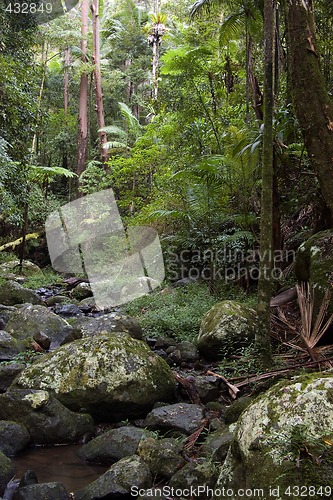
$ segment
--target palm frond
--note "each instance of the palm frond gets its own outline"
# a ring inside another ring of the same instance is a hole
[[[220,6],[224,4],[223,0],[197,0],[190,8],[190,17],[192,17],[196,15],[199,15],[204,12],[209,12],[211,8],[215,5]]]
[[[235,13],[231,14],[225,18],[220,27],[219,38],[219,43],[221,47],[227,45],[229,41],[233,39],[238,37],[245,32],[246,26],[246,16],[245,11],[246,10],[242,9]]]
[[[138,120],[133,114],[131,110],[126,104],[122,102],[118,102],[119,108],[120,106],[120,111],[122,115],[125,119],[129,130],[130,131],[134,133],[136,137],[139,137],[142,133],[142,127]]]
[[[319,341],[327,330],[333,320],[333,314],[330,315],[326,321],[325,320],[327,314],[327,310],[331,299],[331,291],[328,289],[326,290],[318,313],[314,325],[313,324],[314,296],[314,287],[310,288],[309,283],[301,283],[301,285],[296,285],[297,294],[301,317],[301,322],[302,326],[300,334],[308,349],[311,350],[317,345]]]

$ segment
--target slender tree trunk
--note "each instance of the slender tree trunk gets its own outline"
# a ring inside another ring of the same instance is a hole
[[[288,59],[288,70],[294,107],[302,132],[305,146],[312,166],[318,178],[322,194],[333,215],[333,105],[326,88],[324,77],[321,71],[319,56],[316,46],[314,17],[312,0],[289,0],[287,9]]]
[[[85,169],[88,153],[88,78],[88,74],[85,70],[81,75],[80,84],[79,109],[79,114],[78,123],[79,127],[78,138],[78,153],[77,174],[80,176]],[[82,0],[81,23],[81,42],[82,62],[87,62],[87,48],[88,26],[89,0]]]
[[[41,61],[42,73],[42,77],[39,92],[38,101],[37,122],[37,126],[39,129],[41,116],[42,101],[43,95],[46,76],[46,67],[48,59],[48,42],[44,43],[42,49]],[[31,151],[32,155],[37,154],[38,133],[36,130],[33,137]]]
[[[160,44],[158,37],[155,37],[152,47],[153,51],[152,70],[153,86],[152,97],[155,101],[156,100],[158,95],[158,75],[159,53],[159,42]]]
[[[29,208],[28,197],[24,204],[23,223],[21,231],[22,242],[20,250],[19,261],[19,268],[21,272],[22,270],[22,266],[24,258],[25,249],[26,243],[26,238],[28,227]]]
[[[105,127],[102,85],[100,63],[100,41],[99,18],[99,0],[93,0],[91,7],[93,20],[93,48],[94,70],[95,91],[96,107],[98,127],[99,131],[98,132],[99,136],[101,157],[103,165],[106,165],[108,158],[108,151],[105,147],[107,140],[107,136],[105,132],[100,130]]]
[[[70,51],[69,47],[66,47],[65,52],[65,64],[64,85],[64,113],[66,117],[68,113],[69,92],[69,76],[70,56]]]
[[[258,303],[257,308],[259,320],[259,326],[255,338],[256,348],[260,357],[261,364],[265,367],[269,367],[272,363],[271,352],[270,327],[270,303],[272,291],[273,245],[273,179],[274,175],[273,156],[274,135],[273,130],[274,96],[274,65],[275,43],[275,0],[265,0],[264,15],[265,59],[264,104],[264,125],[263,140],[262,163],[262,184],[261,207],[260,238],[260,259],[258,295]]]

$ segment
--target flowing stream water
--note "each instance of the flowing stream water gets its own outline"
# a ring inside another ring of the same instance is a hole
[[[96,464],[86,464],[76,455],[81,445],[61,445],[59,446],[46,447],[38,446],[29,448],[16,457],[14,461],[16,469],[16,479],[20,479],[26,470],[33,470],[36,474],[40,483],[45,482],[62,482],[68,492],[75,492],[86,486],[96,479],[106,471],[108,467]]]

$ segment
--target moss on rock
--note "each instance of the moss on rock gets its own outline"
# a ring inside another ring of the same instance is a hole
[[[289,498],[283,492],[291,485],[308,485],[321,486],[325,484],[333,484],[332,449],[325,442],[325,438],[332,433],[333,405],[327,396],[333,387],[333,375],[312,374],[307,376],[300,376],[291,381],[278,383],[263,395],[256,399],[241,415],[236,428],[234,441],[221,468],[218,485],[227,487],[262,488],[266,493],[265,498],[269,499],[268,486],[280,488],[280,498]]]
[[[164,360],[152,352],[144,342],[136,340],[124,333],[116,333],[112,335],[104,334],[97,335],[92,338],[80,339],[63,346],[37,360],[32,365],[22,372],[14,382],[14,386],[21,388],[29,388],[46,390],[53,394],[64,404],[74,410],[84,409],[97,418],[116,419],[126,418],[143,414],[151,408],[155,402],[160,400],[169,401],[173,399],[175,387],[175,380],[169,367]]]
[[[333,230],[326,230],[318,233],[312,236],[299,247],[296,255],[295,268],[295,272],[296,276],[299,281],[308,281],[312,285],[316,287],[315,298],[315,311],[318,310],[325,291],[329,286],[329,278],[333,276]],[[329,308],[330,313],[333,313],[333,302]]]
[[[50,311],[46,307],[38,305],[26,304],[15,311],[6,325],[6,330],[15,338],[23,344],[25,340],[33,338],[38,342],[41,334],[46,335],[51,341],[53,347],[62,343],[66,340],[71,340],[72,328],[67,321]]]
[[[230,351],[243,346],[247,346],[254,337],[257,324],[257,316],[255,310],[244,304],[234,301],[226,300],[215,304],[205,316],[202,321],[198,338],[198,348],[208,359],[216,359],[221,355],[221,351],[225,356]]]

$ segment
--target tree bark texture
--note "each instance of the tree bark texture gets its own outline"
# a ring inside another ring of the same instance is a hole
[[[256,349],[259,355],[262,366],[268,368],[271,364],[270,315],[270,304],[272,292],[273,244],[273,187],[274,169],[273,160],[274,136],[273,125],[274,103],[274,69],[275,47],[275,0],[265,0],[264,15],[265,59],[264,102],[264,125],[262,159],[262,183],[261,206],[260,233],[260,259],[258,293],[258,303],[257,308],[259,323],[255,338]]]
[[[288,2],[287,21],[288,47],[288,69],[294,107],[302,132],[305,146],[313,169],[317,176],[323,196],[333,215],[333,104],[327,91],[324,78],[320,66],[320,59],[316,48],[315,29],[312,0],[291,0]]]
[[[108,158],[108,151],[105,147],[107,140],[106,132],[99,130],[105,127],[105,122],[103,102],[102,84],[100,62],[100,40],[99,17],[99,0],[93,0],[91,7],[93,20],[93,49],[94,71],[95,94],[98,129],[99,129],[98,133],[99,137],[102,163],[106,165]]]
[[[69,92],[69,76],[70,56],[70,51],[69,47],[66,47],[65,52],[65,64],[64,85],[64,113],[66,117],[68,113]]]
[[[80,176],[85,169],[88,153],[88,89],[89,85],[88,80],[88,74],[85,70],[81,75],[80,84],[79,109],[78,128],[79,128],[78,135],[78,153],[77,174]],[[82,0],[81,23],[81,42],[82,62],[87,63],[87,48],[88,26],[89,4],[89,0]]]

